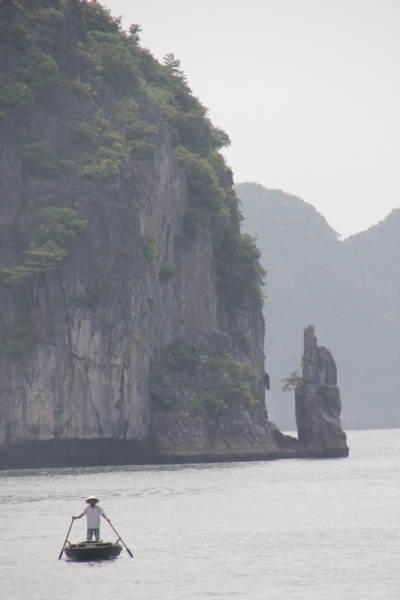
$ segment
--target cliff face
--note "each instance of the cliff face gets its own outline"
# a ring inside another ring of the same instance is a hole
[[[180,231],[187,203],[185,178],[178,166],[163,126],[160,122],[156,141],[157,157],[139,169],[133,163],[126,166],[121,180],[107,187],[80,183],[73,190],[63,182],[29,183],[29,191],[21,182],[14,191],[19,201],[8,206],[10,223],[29,225],[35,218],[23,214],[22,208],[27,201],[52,196],[63,206],[79,206],[79,216],[87,221],[88,227],[83,239],[70,253],[61,268],[45,275],[39,285],[32,313],[33,342],[25,348],[19,361],[4,356],[1,363],[3,432],[11,443],[27,439],[121,437],[142,439],[146,434],[151,418],[147,389],[149,360],[155,349],[169,345],[179,333],[190,344],[201,331],[216,328],[216,290],[212,275],[212,252],[208,233],[205,228],[188,251],[176,253],[173,240]],[[140,242],[140,232],[155,236],[158,259],[149,265],[143,255]],[[4,316],[16,314],[11,293],[6,289],[2,295]],[[163,262],[173,266],[174,277],[160,282],[159,271]],[[18,159],[3,153],[2,168],[6,155],[8,168],[18,173]],[[59,135],[68,137],[68,123],[58,119]],[[13,197],[3,185],[4,198]],[[46,122],[52,115],[43,115]]]
[[[346,435],[342,430],[340,421],[341,405],[340,391],[337,385],[337,371],[335,362],[331,354],[326,348],[317,346],[317,339],[314,334],[314,327],[310,324],[304,331],[303,378],[301,388],[296,390],[295,396],[297,425],[299,442],[304,445],[309,455],[316,457],[337,457],[348,456],[349,450],[346,443]]]
[[[124,464],[167,461],[240,460],[308,456],[305,446],[283,434],[268,420],[264,398],[264,328],[259,287],[264,273],[254,240],[240,233],[238,202],[232,190],[232,174],[217,150],[229,142],[225,133],[213,127],[204,108],[192,94],[174,56],[168,56],[163,66],[140,46],[137,25],[122,33],[119,22],[96,3],[76,0],[31,0],[1,4],[0,157],[1,278],[0,290],[0,468],[69,465]]]
[[[103,63],[95,68],[103,74],[98,82],[86,54],[91,47],[119,35],[117,22],[104,11],[91,13],[90,3],[69,2],[67,10],[59,11],[57,2],[22,2],[23,9],[1,5],[4,93],[0,157],[3,280],[1,284],[0,437],[3,465],[76,464],[157,460],[157,455],[169,456],[163,441],[193,415],[183,401],[180,411],[170,406],[165,414],[149,394],[149,368],[166,348],[198,348],[207,331],[213,340],[195,359],[206,361],[219,356],[235,358],[235,365],[246,363],[253,373],[243,378],[249,402],[255,402],[252,415],[239,394],[235,407],[247,429],[257,427],[258,411],[264,411],[263,322],[260,305],[246,293],[235,308],[217,284],[212,224],[213,213],[196,213],[196,231],[190,236],[184,231],[195,195],[174,151],[170,132],[158,106],[143,91],[132,94],[138,102],[130,108],[117,84],[111,85]],[[138,48],[136,33],[132,31],[130,52],[139,65],[150,63],[170,85],[191,99],[186,85]],[[196,418],[205,431],[220,417],[204,400],[205,386],[195,386],[191,398],[197,399]],[[61,226],[71,234],[64,246],[57,244],[64,257],[55,264],[44,242],[59,234]],[[56,213],[55,222],[44,219],[41,209],[68,209],[84,227],[61,224],[67,213]],[[18,113],[10,99],[14,90],[33,101]],[[30,70],[42,67],[48,90],[41,94]],[[234,202],[228,170],[224,167],[220,187]],[[201,455],[213,455],[210,434],[206,433]],[[180,382],[178,394],[183,398],[190,383]],[[218,353],[217,346],[221,338],[229,352]],[[215,189],[214,173],[205,172]],[[52,229],[46,238],[46,222]],[[216,369],[224,373],[224,361]],[[54,82],[46,79],[51,70]],[[38,247],[42,257],[34,254]]]

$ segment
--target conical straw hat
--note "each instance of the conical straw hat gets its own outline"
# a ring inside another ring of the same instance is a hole
[[[99,499],[95,496],[89,496],[86,500],[85,502],[88,503],[93,500],[97,503],[99,502]]]

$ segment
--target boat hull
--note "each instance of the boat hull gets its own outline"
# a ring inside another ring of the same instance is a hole
[[[90,541],[86,541],[75,544],[67,543],[64,548],[64,552],[69,559],[77,561],[104,560],[111,560],[119,556],[122,550],[122,546],[118,543]]]

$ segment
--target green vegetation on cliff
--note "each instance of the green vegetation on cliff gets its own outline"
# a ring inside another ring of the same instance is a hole
[[[155,356],[151,362],[149,380],[154,400],[165,409],[175,411],[184,411],[197,415],[201,415],[207,412],[212,415],[224,415],[232,406],[242,406],[253,412],[259,408],[260,402],[255,396],[252,389],[252,384],[256,381],[257,377],[250,365],[242,363],[229,355],[224,359],[212,358],[201,364],[199,350],[196,345],[185,346],[174,344]],[[165,386],[166,380],[172,387],[167,388],[167,395],[160,392],[157,386]]]
[[[207,109],[195,98],[175,56],[169,54],[161,64],[140,43],[140,27],[133,25],[126,32],[101,4],[84,0],[0,0],[0,112],[0,308],[0,446],[5,447],[46,440],[73,444],[77,438],[107,446],[115,440],[123,447],[161,453],[164,435],[179,442],[183,421],[190,418],[205,431],[202,444],[210,457],[215,451],[215,443],[228,424],[231,432],[223,441],[228,456],[251,455],[253,444],[275,456],[276,444],[265,427],[261,295],[263,272],[254,240],[240,231],[241,216],[238,201],[232,189],[232,175],[219,150],[230,141],[208,118]],[[164,372],[161,383],[148,385]]]
[[[57,269],[66,256],[71,245],[87,228],[86,221],[79,219],[75,211],[67,208],[57,208],[48,206],[41,209],[36,216],[37,220],[40,224],[31,235],[29,246],[22,250],[23,262],[16,266],[0,267],[0,272],[3,276],[6,284],[11,288],[16,304],[16,322],[13,327],[5,328],[2,332],[2,341],[0,348],[7,354],[19,359],[21,353],[29,343],[34,340],[32,328],[31,309],[36,300],[39,280],[45,273]]]
[[[140,27],[135,24],[123,32],[120,22],[96,1],[78,0],[10,0],[6,7],[7,20],[3,24],[0,44],[8,49],[13,46],[13,60],[8,60],[6,51],[1,54],[0,101],[0,120],[4,123],[12,116],[20,129],[20,154],[27,178],[54,178],[60,176],[75,176],[89,181],[105,183],[115,180],[122,172],[125,155],[137,161],[145,160],[154,154],[157,129],[149,121],[149,106],[157,106],[165,121],[176,156],[186,176],[190,195],[190,205],[177,243],[183,250],[188,247],[204,224],[210,222],[217,281],[228,309],[240,308],[247,296],[260,303],[262,296],[260,289],[265,273],[259,262],[260,254],[252,237],[240,233],[241,216],[237,199],[231,185],[231,173],[218,150],[230,143],[227,135],[211,123],[206,109],[192,93],[178,60],[171,54],[166,56],[163,64],[157,61],[148,50],[140,47]],[[71,91],[79,101],[86,115],[77,116],[74,135],[78,157],[65,157],[57,155],[58,150],[49,141],[34,134],[30,117],[41,103],[50,101],[55,94],[62,94],[64,89]],[[67,60],[63,53],[61,29],[73,18],[78,35],[75,41],[75,56]],[[93,112],[93,99],[107,97],[108,110]],[[41,42],[51,38],[52,44]]]
[[[83,234],[87,226],[86,222],[78,218],[76,212],[72,209],[47,206],[40,210],[36,219],[42,224],[31,234],[29,248],[22,250],[23,254],[27,257],[22,264],[14,267],[2,268],[0,272],[6,274],[5,281],[15,286],[25,283],[33,279],[37,279],[40,274],[57,268],[68,252],[68,246],[76,239],[78,234]]]

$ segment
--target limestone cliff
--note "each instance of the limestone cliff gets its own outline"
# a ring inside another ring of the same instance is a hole
[[[346,442],[346,435],[342,430],[340,420],[341,404],[340,391],[337,385],[337,371],[335,362],[331,354],[326,348],[317,346],[317,339],[314,334],[314,327],[310,324],[304,331],[303,380],[301,387],[297,389],[295,394],[296,416],[299,442],[304,445],[309,455],[316,457],[338,457],[347,456],[349,452]]]
[[[223,275],[230,269],[221,246],[234,239],[241,245],[236,198],[231,190],[231,174],[216,151],[228,138],[212,126],[199,102],[192,96],[175,60],[170,57],[163,66],[139,46],[138,27],[133,25],[128,35],[121,31],[119,23],[97,4],[73,0],[61,4],[51,0],[1,4],[3,78],[0,99],[2,114],[0,169],[1,185],[1,258],[4,278],[1,284],[0,437],[3,465],[80,464],[158,460],[157,422],[148,388],[150,361],[168,347],[195,348],[204,332],[225,332],[231,355],[252,367],[249,397],[258,407],[263,407],[263,322],[259,300]],[[197,414],[207,422],[214,412],[198,393]],[[181,419],[174,410],[168,417],[171,431]],[[237,403],[249,417],[240,396]],[[248,242],[246,250],[256,252]]]
[[[229,142],[225,133],[212,126],[205,109],[192,94],[178,63],[170,54],[162,66],[139,43],[139,27],[133,24],[127,33],[98,3],[84,0],[24,0],[1,4],[0,157],[1,278],[0,287],[0,467],[117,464],[169,461],[265,459],[308,456],[303,445],[283,434],[267,418],[264,397],[264,325],[261,308],[260,284],[263,274],[254,240],[240,233],[240,213],[232,185],[232,174],[217,150]]]

